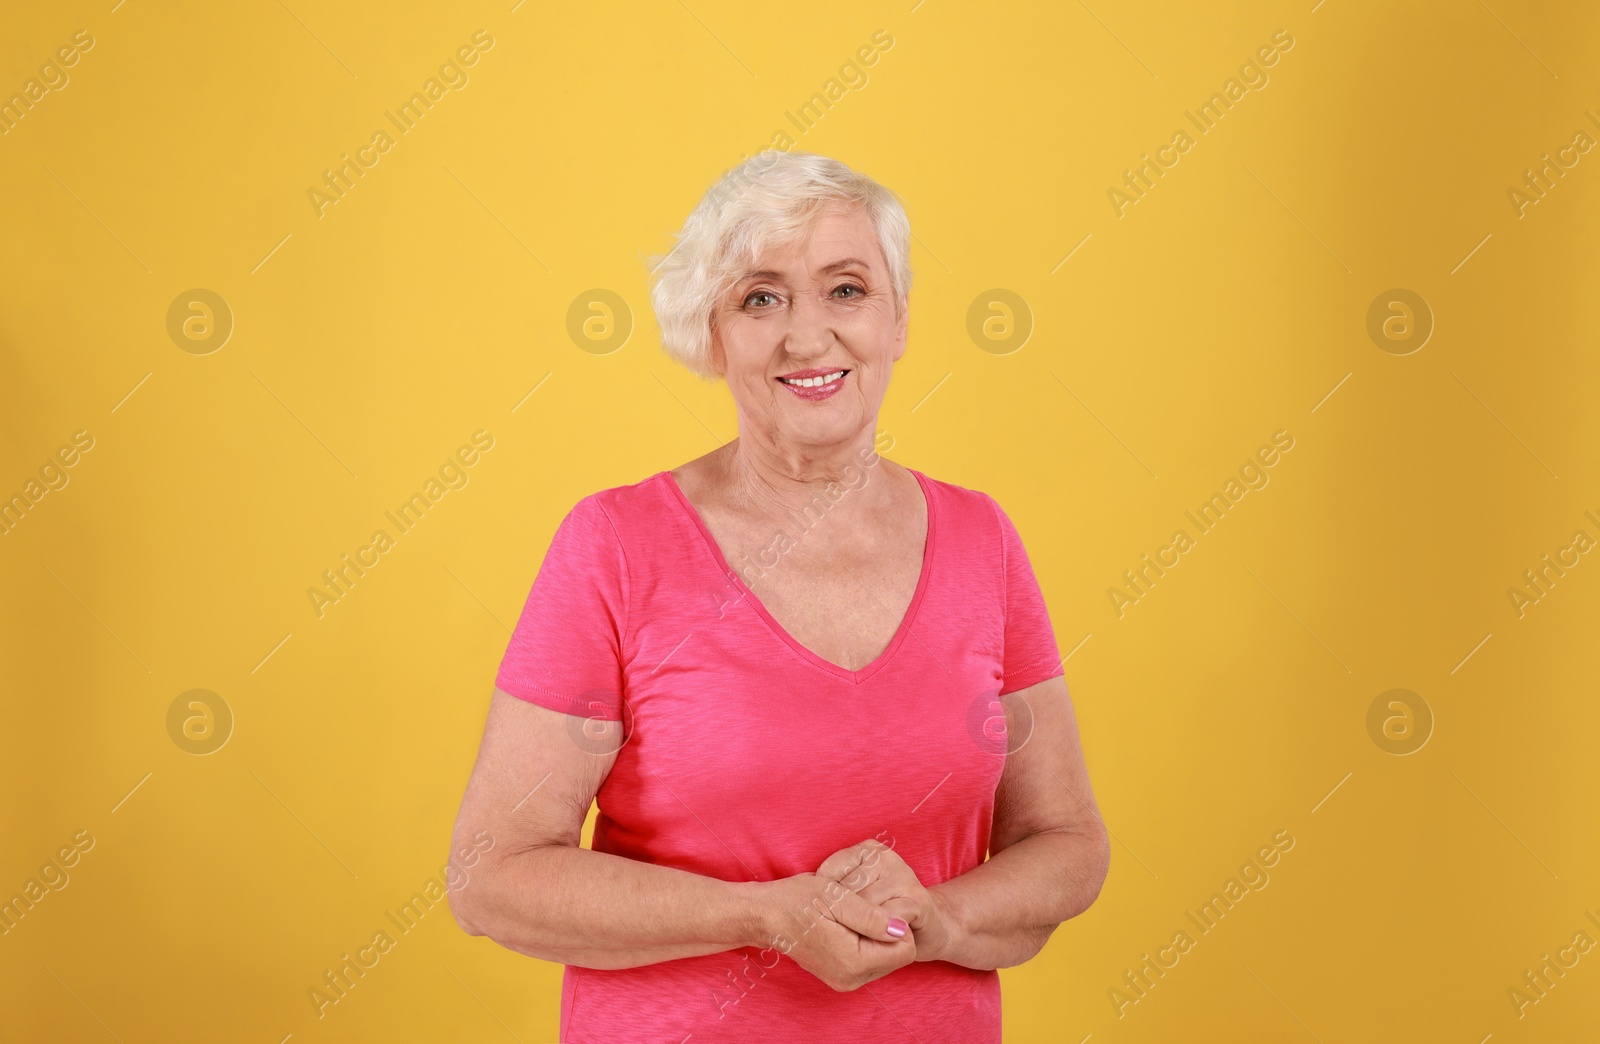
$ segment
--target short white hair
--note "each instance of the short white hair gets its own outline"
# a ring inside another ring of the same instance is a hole
[[[910,289],[909,222],[901,201],[892,191],[835,159],[808,153],[766,149],[728,171],[705,194],[684,223],[670,252],[651,257],[651,302],[659,324],[664,352],[703,378],[717,378],[712,361],[712,319],[717,303],[769,247],[790,242],[808,231],[827,204],[840,203],[860,207],[870,220],[886,261],[898,319]]]

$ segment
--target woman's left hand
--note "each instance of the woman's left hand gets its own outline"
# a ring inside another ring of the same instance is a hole
[[[818,876],[834,880],[908,923],[915,941],[917,961],[939,960],[948,949],[951,941],[950,922],[947,912],[934,893],[923,887],[913,871],[893,849],[877,840],[871,838],[832,854],[816,871]]]

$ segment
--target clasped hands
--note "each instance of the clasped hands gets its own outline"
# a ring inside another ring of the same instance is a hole
[[[787,955],[837,992],[849,992],[915,961],[938,960],[949,951],[953,921],[945,904],[921,884],[912,870],[893,849],[873,838],[833,853],[815,872],[773,881],[762,887],[769,947]]]

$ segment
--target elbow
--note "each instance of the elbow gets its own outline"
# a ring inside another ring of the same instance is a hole
[[[451,838],[451,853],[443,870],[445,896],[451,915],[462,931],[471,936],[492,936],[501,904],[499,897],[502,875],[506,866],[507,845],[499,844],[486,828],[468,836],[467,820],[459,820]]]
[[[452,916],[459,927],[468,935],[494,937],[497,901],[498,870],[502,861],[493,854],[486,854],[469,869],[453,862],[449,868],[455,871],[453,878],[450,872],[446,873],[446,899]]]
[[[518,898],[519,885],[526,883],[530,872],[529,851],[524,851],[514,862],[506,856],[483,858],[474,870],[446,891],[449,909],[457,925],[469,936],[484,937],[509,950],[542,960],[560,961],[548,952],[545,936],[546,927],[544,913],[538,905]]]
[[[1057,832],[1066,848],[1053,912],[1060,915],[1059,919],[1024,930],[1019,937],[1019,946],[1009,960],[995,966],[1008,967],[1025,962],[1041,952],[1061,924],[1085,912],[1098,898],[1109,870],[1109,836],[1103,824],[1097,818],[1077,828]]]
[[[1081,914],[1090,908],[1100,895],[1109,872],[1110,852],[1108,831],[1097,817],[1068,833],[1066,839],[1073,853],[1065,860],[1065,872],[1062,878],[1059,909],[1063,922]],[[1047,926],[1047,935],[1059,926],[1059,922]]]
[[[1024,929],[1016,933],[1009,951],[995,960],[992,965],[992,969],[1008,968],[1018,966],[1031,960],[1043,951],[1059,924],[1045,924]]]
[[[475,914],[464,894],[455,891],[446,892],[450,911],[459,928],[466,934],[470,936],[483,936],[487,934],[485,930],[480,927],[475,919]]]
[[[1110,857],[1109,833],[1104,823],[1096,818],[1093,837],[1097,856],[1096,870],[1094,881],[1093,897],[1097,897],[1109,871]]]
[[[487,875],[481,872],[469,878],[446,884],[446,898],[451,915],[462,931],[471,936],[484,936],[489,933],[483,926],[484,913],[481,902]]]
[[[1077,898],[1078,908],[1074,911],[1073,917],[1088,909],[1098,898],[1109,873],[1110,855],[1109,835],[1104,823],[1096,818],[1086,831],[1084,842],[1088,852]]]

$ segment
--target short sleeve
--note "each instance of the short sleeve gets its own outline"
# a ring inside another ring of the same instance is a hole
[[[578,502],[560,523],[540,567],[497,672],[495,686],[516,697],[557,711],[600,720],[621,721],[623,642],[627,624],[627,576],[625,556],[615,526],[593,494]]]
[[[1042,592],[1016,528],[1002,508],[991,498],[1001,529],[1005,597],[1002,695],[1022,689],[1062,674],[1061,657]]]

